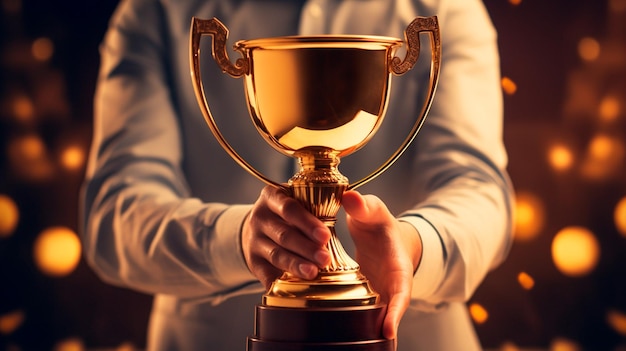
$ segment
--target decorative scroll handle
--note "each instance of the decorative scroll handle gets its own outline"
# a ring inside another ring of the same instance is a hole
[[[369,175],[358,181],[349,185],[348,189],[355,189],[374,179],[385,171],[404,153],[416,136],[424,122],[426,115],[430,109],[438,81],[441,62],[441,44],[438,20],[436,16],[429,17],[419,17],[414,19],[407,27],[405,31],[405,42],[407,43],[406,54],[404,60],[394,57],[389,60],[389,70],[396,75],[401,75],[412,69],[418,59],[420,51],[420,33],[425,32],[430,35],[431,51],[432,56],[431,61],[430,77],[427,96],[423,107],[420,113],[407,137],[397,151],[382,165],[376,170]]]
[[[237,78],[249,73],[249,61],[244,52],[242,52],[244,58],[238,58],[233,66],[228,56],[226,48],[226,42],[228,35],[228,29],[216,18],[204,20],[193,17],[192,20],[192,42],[190,47],[192,48],[192,55],[199,57],[199,43],[202,36],[207,34],[213,36],[212,45],[212,54],[214,59],[222,70],[231,76]],[[193,65],[194,70],[199,71],[199,66]]]
[[[245,52],[241,51],[243,58],[238,58],[233,66],[226,51],[226,40],[228,36],[228,30],[219,20],[215,18],[208,20],[200,19],[193,17],[191,26],[190,49],[190,56],[191,76],[193,83],[195,94],[201,108],[204,117],[210,129],[219,143],[230,156],[243,168],[251,174],[268,185],[280,188],[288,192],[289,188],[268,178],[243,159],[226,140],[218,128],[209,108],[203,86],[201,76],[200,63],[200,40],[203,35],[212,35],[212,53],[213,57],[221,69],[232,77],[237,78],[249,73],[249,60]]]

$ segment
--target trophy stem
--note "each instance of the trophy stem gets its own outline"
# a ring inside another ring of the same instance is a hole
[[[293,307],[312,307],[357,306],[374,305],[378,303],[379,296],[371,287],[369,282],[361,272],[358,264],[348,255],[338,238],[335,229],[336,217],[341,205],[341,199],[349,184],[348,179],[339,172],[337,168],[339,161],[336,152],[328,148],[314,147],[298,151],[295,155],[299,160],[301,168],[288,182],[293,197],[299,201],[312,213],[327,225],[332,234],[327,246],[331,259],[329,264],[321,269],[317,277],[311,281],[300,279],[287,272],[274,282],[269,290],[263,297],[263,303],[268,306]]]
[[[293,197],[300,201],[309,211],[325,223],[330,230],[332,235],[327,245],[331,258],[329,265],[323,268],[320,272],[351,272],[359,270],[359,266],[346,252],[338,238],[335,230],[336,216],[340,208],[342,196],[349,184],[348,179],[338,171],[339,158],[333,150],[325,148],[307,148],[296,153],[295,156],[299,159],[300,169],[289,181],[289,186],[292,192]]]
[[[332,226],[327,224],[327,225],[331,231],[331,238],[327,244],[327,248],[330,254],[331,258],[329,265],[325,267],[320,270],[321,273],[326,273],[346,271],[359,271],[359,266],[347,253],[343,247],[337,236],[335,229],[334,224]]]

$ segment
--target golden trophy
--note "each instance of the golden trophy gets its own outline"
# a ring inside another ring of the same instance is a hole
[[[332,262],[321,270],[314,280],[302,280],[286,272],[273,283],[256,309],[254,335],[247,339],[247,351],[330,351],[335,350],[390,351],[394,349],[394,341],[382,338],[381,329],[385,308],[354,260],[347,254],[337,238],[334,227],[344,191],[359,187],[382,173],[398,159],[416,136],[431,105],[438,78],[441,54],[440,36],[437,17],[416,17],[405,30],[406,52],[404,59],[393,56],[405,41],[388,37],[347,35],[291,36],[239,41],[233,47],[242,55],[233,65],[226,51],[227,28],[217,19],[192,19],[190,38],[190,59],[192,80],[199,105],[209,127],[220,144],[237,163],[264,183],[280,188],[298,200],[329,227],[332,237],[327,246]],[[299,159],[300,169],[286,184],[278,183],[262,174],[241,157],[225,139],[211,114],[203,89],[200,68],[200,40],[203,35],[212,36],[212,54],[220,69],[235,78],[243,76],[245,92],[252,121],[263,138],[280,153]],[[431,72],[426,98],[421,112],[403,143],[381,166],[366,177],[352,184],[337,169],[340,158],[355,152],[369,141],[382,123],[388,102],[392,74],[400,75],[411,69],[417,62],[420,50],[420,33],[429,34],[431,46]]]

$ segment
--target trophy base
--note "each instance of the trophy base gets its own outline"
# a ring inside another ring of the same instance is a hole
[[[364,306],[295,308],[257,305],[254,332],[254,336],[247,338],[247,351],[345,351],[349,350],[360,351],[394,351],[394,340],[388,340],[381,337],[381,329],[382,323],[385,313],[385,306],[380,304]]]
[[[249,338],[247,348],[248,351],[349,351],[394,351],[394,341],[382,339],[370,341],[358,342],[332,343],[313,343],[279,342],[265,341],[253,338]]]

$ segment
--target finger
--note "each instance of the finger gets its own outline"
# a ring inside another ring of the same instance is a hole
[[[329,229],[316,217],[304,208],[299,202],[282,191],[271,187],[266,187],[265,193],[267,197],[267,205],[270,210],[280,216],[283,220],[299,230],[307,236],[311,240],[321,245],[325,245],[330,240],[331,234]]]
[[[329,263],[330,255],[326,248],[318,243],[312,241],[295,228],[282,221],[282,218],[277,220],[264,222],[261,228],[262,232],[278,247],[284,250],[272,249],[278,257],[276,262],[282,262],[288,259],[283,257],[291,254],[308,261],[308,263],[313,263],[319,267],[323,267]],[[290,258],[293,260],[297,258]]]
[[[330,260],[330,255],[325,245],[312,240],[305,235],[298,229],[273,212],[267,205],[262,205],[257,207],[251,220],[254,222],[253,227],[256,232],[270,239],[279,246],[284,248],[289,252],[293,253],[315,264],[320,267],[326,266]],[[328,231],[325,225],[323,230]],[[263,204],[267,204],[266,200]]]
[[[275,280],[282,275],[283,272],[272,265],[268,262],[264,260],[257,260],[252,270],[253,274],[256,276],[267,290]]]
[[[257,248],[258,256],[262,258],[273,267],[279,271],[286,271],[294,275],[303,279],[313,279],[317,276],[319,269],[316,265],[311,262],[271,241],[271,240],[264,239],[260,240]]]
[[[387,312],[383,324],[383,336],[387,339],[395,339],[397,336],[397,330],[400,323],[402,317],[408,306],[409,302],[409,295],[403,292],[399,292],[401,293],[394,294],[389,303],[387,307]]]

